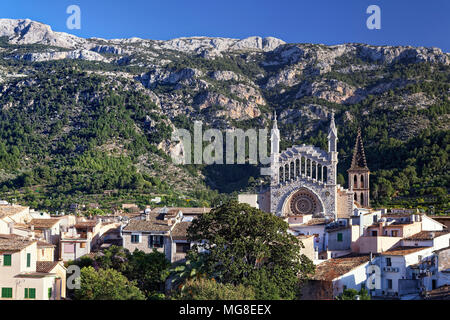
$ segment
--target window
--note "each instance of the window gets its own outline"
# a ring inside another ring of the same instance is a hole
[[[2,288],[1,297],[4,298],[11,298],[13,297],[12,288]]]
[[[342,242],[343,240],[343,234],[342,233],[338,233],[337,236],[337,240],[338,242]]]
[[[163,240],[164,240],[163,236],[154,236],[150,235],[148,239],[149,243],[149,248],[162,248],[163,246]]]
[[[140,241],[140,235],[131,235],[131,243],[139,243]]]
[[[392,289],[392,279],[387,279],[387,283],[388,289]]]
[[[378,219],[377,215],[373,215],[373,223],[376,223],[377,221],[377,217]]]
[[[74,244],[70,243],[66,243],[65,245],[64,243],[64,253],[73,253],[75,252],[74,248]]]
[[[52,297],[52,288],[48,288],[48,298],[51,299]]]
[[[34,288],[25,288],[25,299],[35,299],[36,297],[36,289]]]
[[[394,237],[398,237],[398,230],[392,230],[391,232],[391,236]]]
[[[6,266],[11,266],[12,262],[12,256],[9,254],[5,254],[3,257],[4,262],[3,265]]]
[[[377,231],[375,230],[372,231],[372,236],[375,237],[377,236]]]
[[[391,259],[392,258],[386,258],[386,265],[388,266],[392,266]]]
[[[27,267],[30,267],[31,265],[31,253],[27,253]]]
[[[86,248],[86,243],[80,243],[80,248]]]
[[[188,243],[177,243],[176,246],[176,253],[187,253],[190,249],[190,244]]]

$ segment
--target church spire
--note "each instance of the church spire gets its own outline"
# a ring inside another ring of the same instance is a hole
[[[359,127],[358,130],[353,156],[352,161],[350,169],[352,170],[359,169],[368,169],[362,139],[361,134],[361,130]]]
[[[329,127],[328,138],[328,152],[337,152],[337,143],[338,139],[337,134],[337,129],[335,123],[334,112],[331,113],[330,129]]]
[[[277,123],[277,116],[276,111],[274,111],[273,118],[273,127],[271,131],[271,154],[278,154],[280,150],[279,151],[280,138],[280,134]]]

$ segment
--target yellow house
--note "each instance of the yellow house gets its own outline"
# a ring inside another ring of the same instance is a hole
[[[38,254],[37,241],[24,237],[12,234],[0,234],[0,300],[57,300],[65,297],[65,270],[58,266],[59,262],[54,262],[51,266],[45,265],[42,262],[38,263]]]

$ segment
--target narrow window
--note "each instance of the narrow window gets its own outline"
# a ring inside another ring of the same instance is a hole
[[[388,289],[392,289],[392,279],[387,279]]]
[[[27,267],[30,267],[31,265],[31,253],[27,253]]]
[[[337,240],[338,242],[342,242],[343,240],[343,234],[342,233],[338,233],[337,236]]]
[[[51,299],[52,297],[52,288],[48,288],[48,298]]]
[[[4,260],[4,266],[11,266],[12,262],[12,259],[10,254],[6,254],[3,256]]]
[[[392,266],[391,259],[392,258],[386,258],[386,265],[388,266]]]

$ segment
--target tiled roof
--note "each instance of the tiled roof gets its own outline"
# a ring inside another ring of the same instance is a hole
[[[48,273],[60,262],[56,261],[37,261],[36,264],[36,272],[43,273]]]
[[[432,240],[437,237],[448,234],[450,232],[446,230],[444,231],[422,231],[404,239],[405,240]]]
[[[97,221],[86,221],[82,222],[79,222],[75,224],[75,228],[91,228],[95,227],[98,223]]]
[[[399,246],[390,249],[380,254],[382,255],[386,255],[401,256],[406,255],[420,251],[431,247],[407,247]]]
[[[51,228],[61,220],[58,219],[32,219],[30,223],[30,225],[34,226],[35,229],[47,229]]]
[[[325,225],[332,221],[328,221],[324,218],[312,218],[312,219],[307,222],[308,223],[302,224],[306,226],[321,225]]]
[[[430,291],[426,291],[424,299],[427,300],[450,300],[450,285],[445,285],[441,287]]]
[[[154,214],[158,214],[164,212],[163,210],[167,210],[167,214],[171,215],[176,214],[180,211],[184,214],[186,215],[199,214],[209,213],[211,210],[211,208],[201,207],[197,208],[191,207],[166,207],[164,208],[154,208],[151,212]]]
[[[155,217],[150,216],[150,220],[131,220],[127,226],[122,230],[125,231],[149,231],[147,232],[156,231],[169,231],[171,227],[168,222],[167,220],[160,220]]]
[[[0,253],[3,252],[16,252],[21,250],[36,242],[35,240],[31,240],[27,238],[20,236],[12,234],[0,234]]]
[[[172,238],[176,240],[187,240],[187,230],[188,228],[191,224],[191,222],[178,222],[173,228],[171,232]]]
[[[56,246],[50,243],[43,241],[39,241],[41,240],[37,241],[37,247],[40,248],[52,248],[56,247]]]
[[[12,205],[8,204],[6,205],[0,205],[0,218],[16,214],[28,208],[23,206],[17,205]]]
[[[312,277],[313,280],[317,280],[330,281],[343,275],[349,272],[355,268],[370,261],[370,255],[360,255],[352,254],[350,255],[344,256],[327,260],[317,265],[315,273]]]

